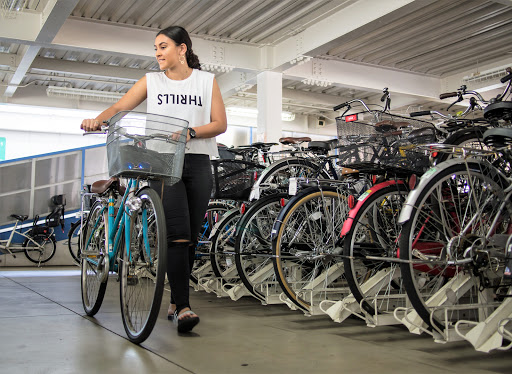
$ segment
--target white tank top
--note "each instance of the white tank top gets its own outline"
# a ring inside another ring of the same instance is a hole
[[[192,74],[187,78],[183,80],[173,80],[167,77],[164,72],[147,73],[147,112],[149,113],[169,116],[186,120],[189,122],[189,127],[198,127],[207,124],[211,122],[211,106],[214,74],[196,69],[193,69]],[[215,138],[190,139],[186,146],[186,153],[202,154],[206,154],[212,157],[218,157],[218,150]]]

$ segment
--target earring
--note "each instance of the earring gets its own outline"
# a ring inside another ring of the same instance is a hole
[[[181,64],[184,64],[185,63],[185,59],[184,56],[180,56],[179,60]]]

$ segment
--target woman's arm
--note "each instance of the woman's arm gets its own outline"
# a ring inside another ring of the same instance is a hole
[[[205,125],[197,127],[193,127],[196,133],[196,138],[211,138],[216,136],[225,132],[227,128],[227,120],[226,115],[225,108],[219,87],[214,77],[213,84],[212,93],[211,116],[211,122]],[[187,140],[191,139],[188,136]]]
[[[100,129],[103,121],[107,120],[121,111],[127,111],[132,110],[144,101],[147,97],[147,85],[146,76],[144,76],[131,87],[130,89],[120,100],[104,111],[94,119],[86,119],[82,121],[81,128],[86,131],[94,131]]]

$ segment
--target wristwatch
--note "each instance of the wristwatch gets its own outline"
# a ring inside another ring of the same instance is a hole
[[[195,138],[196,136],[196,131],[192,128],[188,128],[189,134],[191,139]]]

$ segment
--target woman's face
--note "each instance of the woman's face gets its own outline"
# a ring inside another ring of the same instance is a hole
[[[185,54],[186,48],[184,44],[177,46],[173,40],[162,34],[161,34],[156,37],[155,42],[155,56],[161,70],[166,70],[172,68],[176,66],[180,63],[179,60],[180,56]]]

